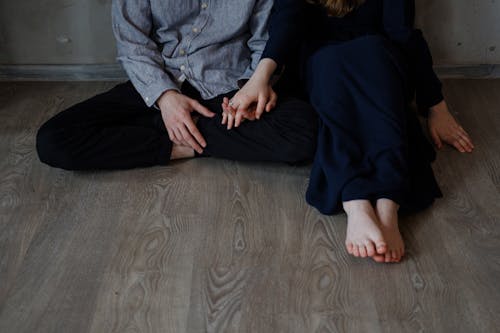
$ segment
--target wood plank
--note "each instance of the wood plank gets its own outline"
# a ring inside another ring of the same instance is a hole
[[[0,332],[399,332],[497,332],[500,325],[500,223],[500,131],[500,80],[444,80],[445,92],[452,110],[474,138],[476,149],[472,155],[462,155],[448,147],[440,152],[434,168],[445,195],[429,210],[404,219],[401,224],[408,251],[407,259],[399,265],[379,265],[369,261],[350,257],[343,247],[347,218],[342,214],[326,218],[307,205],[304,199],[309,167],[292,167],[280,164],[242,163],[213,159],[199,159],[174,163],[170,166],[126,171],[73,173],[49,168],[38,161],[34,148],[36,129],[50,116],[79,101],[112,87],[115,83],[0,83],[0,273]]]

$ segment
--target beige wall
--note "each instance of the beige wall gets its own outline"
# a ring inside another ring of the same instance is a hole
[[[416,0],[417,6],[417,25],[423,29],[432,50],[436,63],[443,64],[500,64],[500,0]]]
[[[91,64],[114,63],[115,49],[110,24],[110,8],[111,0],[0,0],[0,64]],[[500,0],[417,0],[417,24],[423,29],[431,47],[436,63],[449,65],[468,64],[500,63]]]
[[[115,61],[115,47],[111,29],[111,20],[110,16],[111,0],[0,0],[0,64],[90,64],[111,63]]]

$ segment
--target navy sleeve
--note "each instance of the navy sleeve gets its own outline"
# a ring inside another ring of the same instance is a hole
[[[304,14],[301,12],[303,8],[303,0],[275,0],[269,26],[269,39],[262,55],[261,59],[270,58],[274,60],[280,68],[285,65],[290,59],[292,55],[297,53],[302,37],[302,27]]]
[[[422,116],[428,116],[429,108],[439,103],[444,99],[442,93],[442,84],[433,69],[433,60],[427,43],[421,31],[414,28],[415,6],[414,0],[384,0],[384,15],[383,19],[384,29],[388,37],[402,48],[409,61],[412,79],[416,92],[416,103]]]

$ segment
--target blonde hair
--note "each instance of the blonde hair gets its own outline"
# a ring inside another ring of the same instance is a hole
[[[351,12],[361,5],[366,1],[364,0],[306,0],[310,3],[315,4],[322,6],[327,9],[329,15],[336,17],[343,17]]]

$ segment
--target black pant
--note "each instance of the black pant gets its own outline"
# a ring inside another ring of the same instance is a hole
[[[40,129],[37,136],[37,150],[41,161],[51,166],[71,170],[108,169],[124,169],[169,164],[172,144],[169,138],[159,110],[147,107],[138,93],[129,81],[118,85],[110,90],[73,106],[50,119]],[[221,123],[221,105],[223,97],[234,95],[232,93],[209,100],[202,100],[198,92],[189,85],[183,85],[183,93],[197,100],[217,115],[213,118],[200,117],[197,126],[208,143],[203,155],[243,161],[276,161],[296,163],[312,159],[316,147],[317,119],[312,107],[304,101],[281,94],[279,103],[273,111],[263,115],[259,121],[246,121],[237,129],[228,130]]]

